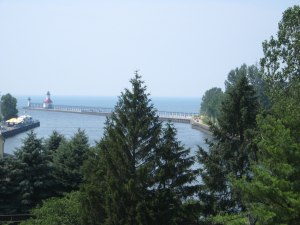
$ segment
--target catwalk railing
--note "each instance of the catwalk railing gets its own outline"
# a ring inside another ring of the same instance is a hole
[[[113,108],[101,107],[78,106],[60,105],[54,105],[50,108],[45,108],[44,109],[43,104],[37,103],[31,103],[29,108],[28,106],[27,109],[46,110],[50,111],[69,112],[75,113],[92,114],[106,115],[108,116],[112,113],[114,109]],[[167,119],[174,120],[178,120],[178,122],[180,122],[179,120],[183,120],[182,122],[187,121],[185,122],[189,122],[193,117],[198,116],[198,113],[177,112],[161,111],[157,111],[157,114],[160,119],[165,120],[169,120]]]

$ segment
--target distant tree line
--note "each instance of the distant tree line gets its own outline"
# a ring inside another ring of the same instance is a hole
[[[225,91],[221,104],[215,104],[215,110],[219,115],[216,119],[216,123],[210,122],[213,140],[208,141],[209,150],[199,149],[198,159],[202,166],[199,174],[202,179],[199,189],[199,200],[203,208],[200,215],[204,224],[249,225],[283,224],[290,225],[300,224],[300,208],[299,163],[300,142],[299,138],[300,126],[300,47],[300,6],[294,6],[285,11],[279,25],[277,37],[273,37],[268,41],[263,42],[263,48],[264,56],[261,60],[259,66],[249,66],[244,65],[230,72],[225,83]],[[210,102],[206,104],[206,99],[219,98],[217,94],[208,98],[209,91],[204,95],[202,112],[209,116],[213,115],[207,110]]]
[[[264,56],[258,66],[243,65],[230,72],[225,83],[225,91],[215,88],[205,94],[208,103],[203,110],[213,120],[210,124],[212,138],[207,141],[209,150],[200,149],[195,156],[177,140],[175,127],[169,123],[163,124],[159,121],[141,77],[137,73],[131,81],[131,89],[125,89],[122,93],[111,117],[106,119],[104,135],[94,148],[88,145],[88,139],[84,131],[78,130],[70,140],[55,131],[47,140],[39,139],[33,132],[29,133],[22,146],[12,156],[0,160],[0,214],[31,213],[32,218],[21,223],[26,225],[37,224],[61,224],[144,225],[148,224],[179,225],[195,224],[200,225],[298,225],[300,220],[300,141],[299,137],[300,131],[300,7],[295,6],[286,10],[280,23],[277,36],[263,43]],[[194,162],[201,164],[197,169],[193,166]],[[213,96],[220,96],[213,100]]]

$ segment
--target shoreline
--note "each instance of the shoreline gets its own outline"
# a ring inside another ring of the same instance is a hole
[[[190,124],[192,129],[198,130],[210,135],[211,134],[209,126],[203,123],[202,119],[198,117],[186,118],[166,117],[159,117],[159,120],[164,121],[170,121],[176,123],[188,123]],[[68,113],[85,114],[89,115],[106,116],[110,116],[111,112],[112,111],[93,111],[95,112],[85,110],[77,109],[72,108],[72,107],[64,109],[47,109],[40,107],[23,107],[23,109],[28,110],[34,110],[52,112],[63,112]]]
[[[192,129],[194,129],[204,132],[209,135],[211,135],[210,127],[208,125],[204,124],[201,118],[192,118],[190,121],[190,123],[192,127]]]

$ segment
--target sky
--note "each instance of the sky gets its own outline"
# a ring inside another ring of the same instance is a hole
[[[81,96],[117,96],[126,88],[130,87],[129,81],[137,69],[148,87],[148,91],[152,96],[177,97],[200,97],[211,87],[224,87],[224,82],[230,70],[240,66],[244,63],[249,65],[258,63],[263,54],[261,43],[276,34],[283,11],[300,2],[291,0],[209,0],[85,0],[0,0],[0,94],[10,93],[14,95],[43,95],[49,90],[52,95]]]

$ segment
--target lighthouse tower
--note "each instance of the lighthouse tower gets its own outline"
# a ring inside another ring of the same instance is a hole
[[[45,99],[43,104],[43,108],[48,109],[52,109],[53,107],[53,102],[50,97],[50,93],[49,90],[46,94],[46,99]]]
[[[29,96],[28,98],[27,101],[28,99],[27,107],[30,108],[31,106],[31,98]]]

